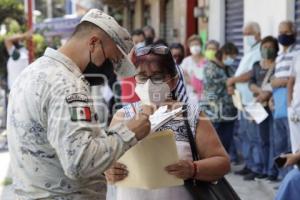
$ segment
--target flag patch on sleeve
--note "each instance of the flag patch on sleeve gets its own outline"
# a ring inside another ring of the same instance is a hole
[[[71,121],[91,121],[91,112],[90,107],[71,107],[70,109]]]

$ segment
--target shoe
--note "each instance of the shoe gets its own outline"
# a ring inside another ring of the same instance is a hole
[[[243,179],[246,181],[250,181],[255,179],[257,176],[257,174],[253,172],[252,172],[249,174],[245,175]]]
[[[234,174],[241,175],[247,175],[251,173],[251,170],[246,167],[242,168],[244,169],[234,172]]]
[[[264,174],[257,174],[256,178],[261,179],[269,178],[268,177],[268,175]]]
[[[277,176],[271,175],[269,176],[268,176],[267,180],[271,182],[277,182],[278,180]]]

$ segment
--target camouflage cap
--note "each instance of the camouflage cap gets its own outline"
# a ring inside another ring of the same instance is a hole
[[[114,18],[100,10],[96,9],[91,9],[82,17],[81,22],[86,21],[93,23],[101,29],[114,41],[121,52],[123,54],[124,58],[122,62],[124,64],[116,66],[114,66],[117,74],[122,77],[129,77],[134,75],[135,73],[135,68],[134,66],[128,58],[126,54],[128,54],[133,47],[133,43],[130,35],[128,31],[117,23],[117,22]]]
[[[82,17],[81,22],[86,21],[90,22],[96,25],[109,35],[114,41],[116,44],[122,48],[124,52],[128,54],[129,52],[132,48],[133,47],[133,43],[130,35],[128,31],[117,23],[117,22],[114,18],[100,10],[96,9],[91,9]]]

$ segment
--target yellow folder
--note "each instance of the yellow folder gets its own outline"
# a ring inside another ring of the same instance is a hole
[[[116,183],[117,186],[122,187],[129,187],[145,189],[154,189],[166,187],[177,186],[184,184],[182,179],[179,179],[174,176],[167,173],[165,169],[166,166],[176,163],[179,159],[176,146],[174,133],[170,130],[164,130],[166,131],[156,132],[151,134],[141,141],[136,145],[126,152],[126,153],[117,161],[126,165],[129,172],[128,177],[122,181]]]

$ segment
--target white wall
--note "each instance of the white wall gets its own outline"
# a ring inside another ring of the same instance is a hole
[[[278,34],[278,26],[281,21],[289,19],[290,20],[294,20],[294,0],[245,0],[244,3],[244,22],[255,21],[259,23],[261,27],[262,37],[269,35],[277,36]]]
[[[244,0],[244,23],[251,21],[255,21],[259,23],[261,27],[262,37],[269,35],[278,36],[278,26],[281,21],[287,19],[294,20],[294,7],[295,0]],[[209,3],[209,39],[216,39],[222,43],[224,42],[225,38],[225,0],[210,0]]]
[[[213,39],[218,41],[222,44],[224,43],[225,39],[225,0],[210,0],[209,3],[209,12],[208,37],[209,39]]]
[[[175,39],[176,42],[181,42],[179,43],[185,44],[186,40],[186,28],[187,5],[187,1],[185,0],[174,0],[174,12],[173,14],[174,18],[173,25],[176,30],[177,28],[178,35]]]

